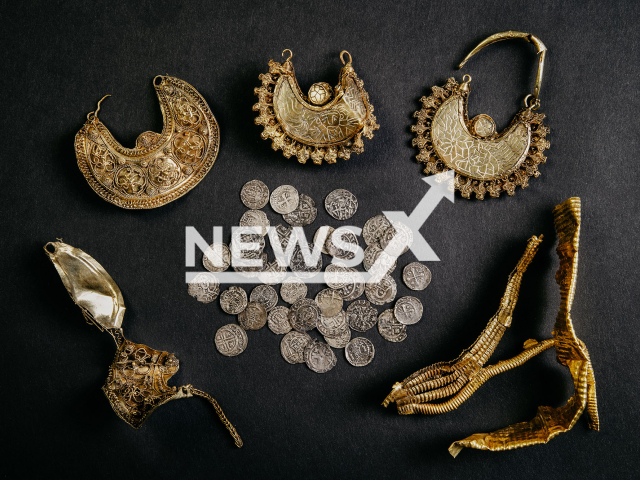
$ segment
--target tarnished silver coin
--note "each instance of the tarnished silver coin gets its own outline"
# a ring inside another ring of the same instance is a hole
[[[318,244],[319,240],[319,236],[321,229],[325,229],[326,233],[323,242],[321,242],[322,246],[322,254],[329,254],[327,247],[327,242],[330,238],[335,229],[329,226],[324,226],[317,229],[314,235],[313,240],[313,244]]]
[[[269,202],[269,189],[264,183],[259,180],[253,180],[246,183],[242,188],[240,193],[241,199],[244,205],[251,209],[261,209]]]
[[[247,347],[248,339],[246,332],[238,324],[229,324],[221,327],[217,330],[214,338],[214,342],[218,351],[222,354],[229,357],[238,355],[244,351]]]
[[[242,312],[238,316],[238,322],[243,329],[248,330],[259,330],[267,323],[267,312],[265,308],[261,303],[250,301]]]
[[[315,300],[324,316],[331,317],[338,314],[342,308],[343,304],[343,300],[339,292],[329,288],[322,290],[316,295]]]
[[[275,227],[275,228],[280,246],[283,253],[286,251],[288,245],[290,241],[296,242],[296,236],[292,226],[285,227],[284,225],[280,224]],[[275,237],[271,242],[275,241]]]
[[[256,232],[262,227],[253,228],[244,226],[246,227],[235,228],[232,232],[230,253],[232,257],[243,258],[244,252],[257,252],[262,253],[266,245],[265,237]]]
[[[317,213],[317,209],[313,200],[305,194],[299,194],[299,203],[297,208],[291,212],[283,215],[283,219],[292,226],[305,226],[311,224],[316,219]]]
[[[340,289],[344,287],[350,279],[349,271],[345,265],[340,263],[330,263],[325,269],[325,282],[330,288],[335,289]]]
[[[298,300],[305,297],[307,293],[307,285],[303,281],[298,278],[294,277],[287,277],[282,283],[280,290],[280,294],[283,300],[288,303],[291,304],[295,303]]]
[[[277,261],[273,261],[275,262],[267,263],[262,272],[258,273],[258,279],[263,283],[267,285],[276,285],[281,283],[286,276],[287,272],[287,266],[280,266]]]
[[[397,265],[397,258],[393,257],[385,252],[379,246],[375,245],[369,245],[364,251],[363,266],[371,275],[379,277],[392,273],[395,269]]]
[[[363,239],[367,245],[374,245],[379,244],[381,238],[385,232],[391,225],[388,219],[383,215],[376,215],[365,222],[362,232]]]
[[[408,226],[401,222],[394,222],[391,227],[387,228],[380,240],[380,247],[387,252],[390,256],[398,257],[408,251],[413,242],[413,232]]]
[[[304,350],[307,344],[311,341],[311,337],[305,333],[295,331],[291,331],[284,336],[281,342],[280,347],[282,357],[290,364],[304,363]]]
[[[332,369],[336,365],[337,359],[331,348],[325,343],[316,340],[312,340],[305,346],[304,353],[304,358],[305,362],[310,369],[317,373],[325,373]]]
[[[219,294],[219,281],[212,273],[200,273],[194,277],[194,279],[188,284],[188,293],[202,303],[209,303],[215,300]]]
[[[228,269],[231,263],[231,254],[229,249],[225,243],[213,243],[205,251],[203,257],[203,264],[206,269],[211,272],[222,272]]]
[[[293,186],[287,185],[282,185],[275,189],[271,194],[270,203],[273,210],[280,214],[287,214],[293,212],[298,207],[299,201],[299,195],[297,190]]]
[[[297,301],[291,306],[289,314],[289,321],[293,329],[300,332],[305,332],[316,328],[321,312],[314,300],[307,298],[302,298]]]
[[[430,270],[424,265],[418,262],[412,262],[403,269],[403,280],[407,287],[414,291],[424,290],[430,283],[432,276]]]
[[[364,332],[375,326],[377,322],[377,311],[367,300],[356,300],[349,305],[346,310],[347,320],[350,327],[355,330],[360,332]]]
[[[243,276],[249,278],[255,278],[263,271],[268,262],[266,253],[261,253],[254,251],[246,251],[242,253],[242,258],[237,258],[232,255],[232,263],[234,271],[238,272]],[[255,266],[246,265],[250,262],[258,264]]]
[[[327,195],[325,199],[325,208],[332,217],[338,220],[345,220],[351,218],[356,213],[358,206],[357,198],[350,192],[344,189],[336,189]]]
[[[247,307],[247,296],[245,290],[240,287],[232,286],[220,294],[220,304],[222,309],[227,313],[236,315],[242,312]]]
[[[244,227],[259,227],[259,230],[255,232],[263,236],[267,234],[270,223],[264,211],[258,210],[247,210],[242,216],[239,222],[239,226]]]
[[[333,337],[329,336],[323,336],[328,345],[334,348],[340,349],[345,347],[349,342],[351,338],[351,330],[348,328],[342,332],[338,335]]]
[[[345,355],[347,360],[351,365],[359,367],[368,365],[373,360],[375,353],[374,345],[367,339],[363,337],[356,337],[349,342],[345,348]]]
[[[292,328],[288,319],[289,313],[289,308],[282,306],[275,306],[268,314],[268,327],[273,333],[278,334],[285,334],[292,330]]]
[[[365,282],[364,278],[360,272],[353,268],[348,268],[349,273],[346,285],[339,290],[339,292],[343,298],[344,301],[351,301],[361,297],[365,290]]]
[[[315,245],[312,243],[308,243],[308,259],[311,263],[307,265],[307,259],[306,259],[302,248],[299,244],[295,246],[290,262],[290,268],[295,275],[301,278],[310,278],[318,274],[322,270],[323,262],[321,252],[315,252]],[[314,254],[317,254],[317,259],[315,259],[315,263],[312,263],[314,259]]]
[[[278,296],[276,290],[272,287],[268,285],[259,285],[254,287],[250,295],[249,299],[251,302],[255,302],[259,303],[263,305],[267,312],[271,310],[274,306],[275,307],[278,301]]]
[[[376,305],[383,305],[392,302],[395,298],[397,291],[397,286],[395,280],[388,275],[386,275],[376,282],[367,282],[365,289],[366,296],[370,302]]]
[[[344,227],[339,228],[334,230],[326,242],[326,249],[331,256],[343,260],[350,260],[354,258],[359,244],[356,235],[351,231]]]
[[[387,309],[378,316],[378,331],[383,338],[391,342],[400,342],[407,338],[407,327],[396,319],[392,309]]]
[[[318,331],[324,336],[334,337],[342,334],[345,330],[349,329],[346,313],[344,310],[340,310],[337,314],[331,317],[328,317],[322,314],[321,315],[317,325]]]
[[[423,305],[418,298],[410,296],[403,296],[396,301],[394,308],[394,315],[399,322],[405,325],[411,325],[417,323],[422,318],[423,312]]]

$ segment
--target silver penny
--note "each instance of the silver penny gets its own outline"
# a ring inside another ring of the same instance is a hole
[[[387,309],[378,316],[378,330],[381,336],[388,341],[393,342],[402,342],[407,336],[407,327],[396,319],[392,309]]]
[[[421,320],[423,313],[423,305],[418,298],[410,296],[403,296],[396,301],[393,312],[396,318],[399,322],[405,325],[413,325]]]
[[[316,295],[315,300],[321,311],[322,315],[329,317],[336,315],[341,311],[343,304],[343,300],[340,294],[332,289],[328,288],[322,290]]]
[[[342,227],[334,230],[326,242],[326,249],[329,255],[342,260],[352,260],[355,256],[355,251],[359,245],[356,235],[351,231],[344,227]],[[350,244],[349,249],[346,244]]]
[[[294,277],[287,277],[282,283],[280,290],[280,294],[283,300],[288,303],[291,304],[295,303],[298,300],[305,297],[307,293],[307,285],[303,281],[298,278]]]
[[[285,252],[290,241],[296,242],[296,236],[292,226],[285,227],[283,224],[278,224],[275,228],[281,248],[282,252]]]
[[[188,289],[188,293],[202,303],[209,303],[215,300],[219,294],[219,281],[212,273],[201,273],[196,275],[193,280],[189,282]]]
[[[233,230],[232,235],[230,252],[232,257],[243,258],[244,252],[255,252],[262,253],[266,245],[265,237],[256,232],[255,228],[249,227],[241,227]]]
[[[324,336],[324,338],[328,345],[334,348],[340,349],[345,347],[349,342],[351,338],[351,330],[348,328],[342,332],[338,335],[334,337]]]
[[[238,322],[243,329],[248,330],[259,330],[267,323],[267,312],[265,308],[261,303],[250,301],[242,312],[238,316]]]
[[[336,357],[331,348],[325,343],[316,340],[312,340],[305,346],[304,353],[304,360],[308,367],[313,371],[317,373],[325,373],[331,370],[336,365],[337,361]]]
[[[246,251],[241,253],[243,258],[238,259],[232,255],[232,262],[234,271],[238,272],[243,276],[249,278],[255,278],[263,271],[268,262],[267,254],[253,251]],[[258,265],[256,266],[241,266],[249,260],[259,260]]]
[[[280,306],[275,306],[268,314],[267,323],[268,327],[273,333],[281,335],[290,332],[292,328],[288,319],[289,311],[288,307]]]
[[[395,298],[397,291],[397,286],[395,280],[388,275],[386,275],[376,282],[367,282],[365,289],[365,294],[370,302],[376,305],[383,305],[392,302]]]
[[[375,353],[374,345],[367,339],[363,337],[356,337],[349,342],[345,348],[345,356],[347,360],[351,365],[359,367],[368,365],[373,360]]]
[[[275,289],[268,285],[259,285],[254,287],[250,295],[249,299],[251,302],[255,302],[259,303],[263,305],[267,312],[276,306],[278,301],[278,295]]]
[[[371,245],[379,244],[381,238],[385,232],[391,225],[391,224],[385,215],[376,215],[365,222],[362,232],[362,235],[366,244]]]
[[[347,320],[349,325],[352,329],[360,332],[364,332],[372,328],[376,325],[378,320],[377,311],[367,300],[356,300],[349,305],[346,310]]]
[[[402,275],[404,283],[412,290],[417,291],[423,290],[430,284],[432,276],[430,270],[424,265],[418,262],[412,262],[403,269],[403,275]]]
[[[348,276],[346,285],[339,290],[339,292],[343,298],[344,301],[352,301],[360,297],[365,291],[365,282],[364,278],[360,272],[353,268],[348,269],[349,274]]]
[[[286,276],[287,272],[287,266],[280,266],[277,261],[275,261],[267,264],[263,270],[263,271],[258,274],[258,279],[263,283],[267,285],[276,285],[281,283]]]
[[[358,206],[357,198],[350,192],[344,189],[336,189],[327,195],[325,199],[325,209],[332,217],[338,220],[345,220],[351,218],[356,213]]]
[[[345,265],[340,263],[330,263],[325,269],[325,282],[329,288],[335,289],[337,290],[343,288],[347,283],[350,278],[349,271]]]
[[[229,249],[225,243],[213,243],[205,251],[203,257],[203,264],[206,269],[211,272],[222,272],[228,269],[231,263],[231,254]]]
[[[316,219],[317,213],[317,209],[313,200],[305,194],[299,194],[299,203],[297,208],[291,212],[283,215],[283,219],[289,224],[293,226],[305,226],[311,224]]]
[[[382,277],[387,274],[391,274],[395,269],[397,265],[397,258],[393,257],[385,252],[377,245],[373,244],[368,246],[364,251],[363,266],[371,275]]]
[[[380,240],[380,247],[387,252],[390,256],[398,257],[408,251],[413,242],[413,233],[411,229],[402,222],[394,222],[384,233]]]
[[[272,192],[270,199],[270,203],[273,210],[280,214],[285,214],[293,212],[298,207],[299,201],[299,195],[297,190],[293,186],[287,185],[281,185]]]
[[[247,307],[247,296],[245,290],[240,287],[232,286],[220,294],[220,305],[224,312],[231,314],[236,315],[242,312]]]
[[[263,236],[267,234],[270,223],[264,211],[258,210],[247,210],[242,216],[239,222],[239,226],[244,227],[258,227],[258,230],[254,233],[258,233]]]
[[[293,329],[300,332],[305,332],[316,328],[321,312],[315,301],[308,298],[302,298],[297,301],[291,306],[289,314],[289,321]]]
[[[246,183],[242,188],[240,193],[241,199],[244,205],[251,209],[262,209],[269,201],[269,189],[264,183],[259,180],[253,180]]]
[[[284,336],[281,342],[280,347],[282,357],[289,363],[292,364],[304,363],[304,350],[307,344],[311,341],[311,337],[305,333],[295,331],[291,331]]]
[[[321,314],[317,327],[318,331],[325,337],[335,337],[341,335],[344,331],[349,329],[346,312],[342,310],[337,314],[331,317],[326,316]]]
[[[319,251],[316,263],[313,265],[307,265],[301,245],[297,244],[294,248],[290,263],[290,268],[295,275],[301,278],[310,278],[318,274],[322,270],[323,262],[321,253]],[[313,243],[309,243],[308,246],[310,255],[314,256],[315,246]]]
[[[332,227],[328,226],[325,226],[318,228],[315,233],[313,239],[313,243],[316,244],[318,243],[320,231],[324,228],[326,231],[324,242],[322,242],[322,250],[321,250],[323,254],[329,254],[327,247],[327,241],[329,240],[335,229]]]
[[[229,357],[238,355],[244,351],[247,347],[248,339],[246,332],[238,324],[229,324],[219,328],[216,333],[214,338],[214,342],[217,350],[222,354]]]

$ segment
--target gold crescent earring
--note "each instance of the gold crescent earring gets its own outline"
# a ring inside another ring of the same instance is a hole
[[[98,118],[101,103],[108,95],[101,99],[95,112],[88,113],[86,122],[75,138],[75,147],[78,165],[93,190],[104,199],[125,209],[150,209],[164,205],[180,197],[196,186],[212,167],[218,154],[220,137],[218,124],[206,102],[193,86],[179,79],[168,76],[156,76],[153,83],[159,100],[164,122],[162,133],[144,132],[137,137],[135,149],[125,148],[113,137],[107,128]]]
[[[524,107],[512,120],[510,124],[504,131],[497,133],[495,123],[489,115],[481,114],[469,120],[467,114],[467,102],[470,89],[471,76],[465,74],[460,85],[451,77],[443,87],[433,86],[431,96],[421,98],[422,108],[414,114],[418,123],[411,128],[416,134],[412,144],[420,149],[416,160],[425,164],[424,173],[432,174],[450,170],[455,170],[455,188],[467,199],[473,192],[476,198],[482,200],[487,192],[492,197],[499,197],[504,190],[510,196],[514,195],[516,186],[528,187],[530,177],[539,177],[538,166],[547,160],[543,153],[549,146],[546,136],[549,132],[549,127],[543,124],[544,114],[533,112],[540,107],[539,96],[547,48],[536,36],[527,33],[508,31],[490,36],[473,49],[458,67],[460,68],[474,55],[486,46],[507,39],[523,39],[535,46],[539,55],[538,70],[533,94],[527,95],[524,100]]]
[[[269,73],[259,75],[262,86],[254,89],[254,93],[259,97],[259,102],[253,106],[253,110],[260,112],[254,123],[265,127],[261,135],[263,139],[271,139],[274,151],[281,149],[286,159],[295,156],[300,163],[306,163],[310,157],[314,164],[321,164],[323,159],[328,163],[336,163],[338,157],[349,160],[351,153],[361,154],[364,149],[362,137],[373,138],[373,132],[379,128],[368,95],[353,68],[351,55],[346,51],[340,52],[340,58],[344,66],[341,70],[338,85],[334,88],[324,82],[312,84],[307,96],[303,94],[298,84],[291,59],[294,54],[287,48],[283,53],[288,52],[289,56],[282,64],[269,60]]]

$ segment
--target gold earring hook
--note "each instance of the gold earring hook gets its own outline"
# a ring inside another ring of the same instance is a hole
[[[292,51],[290,49],[286,49],[282,51],[282,56],[284,56],[285,52],[289,52],[289,56],[288,57],[285,61],[286,62],[290,61],[293,55]]]
[[[340,52],[340,58],[343,64],[344,65],[353,63],[352,62],[352,58],[349,52],[345,50],[344,50]],[[348,55],[348,62],[345,62],[344,58],[344,54]]]
[[[458,68],[462,68],[468,60],[482,49],[487,46],[500,41],[510,39],[523,39],[528,42],[533,44],[536,48],[539,54],[538,69],[533,94],[528,96],[525,100],[525,106],[530,107],[539,105],[538,97],[540,92],[545,60],[546,56],[547,48],[539,38],[532,34],[514,31],[508,31],[492,35],[481,42],[470,52],[460,64]]]
[[[97,104],[97,108],[94,112],[90,112],[87,116],[87,120],[91,120],[96,119],[101,107],[101,104],[106,98],[111,96],[110,94],[106,94]]]

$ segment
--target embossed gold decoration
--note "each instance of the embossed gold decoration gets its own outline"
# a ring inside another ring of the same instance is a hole
[[[135,149],[125,148],[113,137],[107,128],[98,118],[101,103],[108,95],[98,102],[97,110],[88,114],[86,122],[75,138],[76,155],[79,167],[92,188],[105,200],[127,209],[149,209],[164,205],[180,197],[196,186],[210,170],[217,157],[220,137],[218,124],[206,102],[194,87],[183,81],[169,76],[157,76],[153,82],[159,100],[164,122],[162,133],[144,132],[137,137]]]
[[[75,303],[80,307],[87,322],[110,334],[116,342],[117,350],[106,381],[102,389],[117,415],[134,428],[139,428],[154,410],[168,401],[195,396],[203,397],[212,405],[220,419],[233,437],[236,446],[241,447],[243,443],[235,429],[226,417],[216,400],[206,393],[189,385],[178,387],[171,387],[166,383],[178,371],[179,361],[174,355],[167,352],[155,350],[145,345],[132,342],[124,337],[121,326],[125,310],[123,298],[118,286],[98,262],[81,250],[61,242],[52,242],[45,245],[44,249],[57,270],[68,292]]]
[[[351,55],[347,51],[340,52],[340,58],[344,66],[340,73],[340,83],[333,89],[325,82],[313,84],[307,96],[303,94],[298,84],[291,59],[293,54],[287,49],[282,53],[289,52],[289,56],[283,64],[270,60],[268,73],[259,76],[263,86],[254,89],[254,93],[259,97],[259,102],[253,106],[253,110],[259,111],[259,115],[255,120],[255,124],[265,126],[261,135],[263,139],[271,139],[273,150],[281,150],[287,159],[294,155],[300,163],[306,163],[309,158],[316,164],[321,164],[323,160],[329,163],[336,163],[338,157],[349,160],[351,153],[361,154],[364,149],[362,137],[373,138],[374,131],[379,129],[368,94],[353,68]],[[347,54],[348,61],[344,62]]]
[[[433,86],[431,96],[421,98],[422,108],[414,114],[418,123],[411,128],[416,134],[412,144],[420,149],[416,159],[425,164],[424,173],[433,174],[452,169],[456,172],[454,185],[464,198],[470,198],[472,193],[482,201],[487,193],[492,197],[499,197],[503,191],[512,197],[517,186],[525,189],[529,184],[529,177],[539,177],[538,166],[547,160],[543,153],[549,146],[546,136],[550,129],[543,124],[544,114],[534,113],[540,106],[539,95],[546,51],[545,45],[535,36],[527,33],[509,31],[493,35],[479,44],[460,64],[460,68],[474,55],[487,45],[506,39],[521,38],[535,45],[540,56],[534,93],[525,97],[525,107],[512,119],[511,124],[503,131],[497,134],[495,123],[489,115],[481,114],[469,120],[467,114],[467,102],[470,90],[471,76],[465,75],[460,85],[451,77],[443,87]]]
[[[452,444],[448,450],[454,458],[464,447],[484,450],[499,451],[546,443],[559,434],[571,429],[586,408],[589,418],[589,427],[599,431],[599,423],[594,372],[586,346],[576,335],[570,313],[576,287],[581,214],[579,198],[571,198],[554,208],[553,214],[560,243],[557,248],[560,266],[555,278],[560,287],[561,303],[552,334],[554,338],[541,341],[530,339],[525,342],[523,352],[508,360],[500,361],[494,365],[484,366],[512,321],[512,316],[517,300],[522,276],[536,252],[543,237],[532,237],[523,256],[511,275],[499,308],[475,343],[455,360],[448,362],[439,362],[416,372],[400,383],[396,383],[382,404],[386,407],[392,402],[396,402],[400,415],[418,413],[432,415],[449,412],[457,408],[490,378],[520,365],[547,349],[555,346],[557,362],[569,368],[574,384],[574,393],[564,406],[557,408],[539,406],[536,417],[530,421],[515,424],[491,433],[478,433]],[[439,403],[434,401],[449,398]]]

